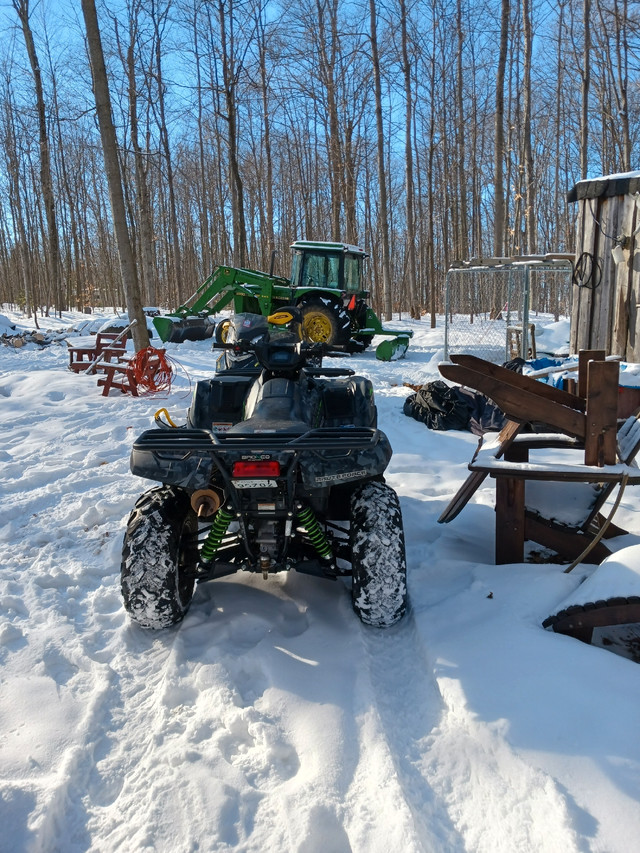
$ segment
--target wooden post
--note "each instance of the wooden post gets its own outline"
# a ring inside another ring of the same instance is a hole
[[[578,382],[578,395],[585,399],[587,395],[587,387],[588,365],[590,361],[604,361],[607,353],[603,350],[585,349],[579,351]]]
[[[585,465],[615,465],[616,459],[617,417],[618,401],[619,362],[591,361],[588,365],[587,378],[585,452]]]
[[[496,480],[496,495],[495,556],[497,565],[524,561],[524,533],[525,479],[498,476]],[[505,461],[524,462],[528,461],[528,449],[513,443],[505,453]]]

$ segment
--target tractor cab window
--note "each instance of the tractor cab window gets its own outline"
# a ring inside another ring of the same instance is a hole
[[[310,254],[305,255],[302,261],[302,273],[298,281],[300,286],[307,287],[315,287],[340,289],[340,283],[339,271],[340,261],[340,255]],[[299,259],[296,264],[300,264]]]
[[[360,257],[349,255],[345,255],[344,262],[344,288],[346,292],[359,292],[361,288],[360,277]]]

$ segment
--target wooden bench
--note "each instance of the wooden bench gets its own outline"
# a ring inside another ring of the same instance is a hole
[[[137,388],[137,383],[131,366],[128,359],[122,359],[118,361],[106,363],[101,365],[101,372],[105,375],[98,379],[98,387],[102,386],[102,396],[108,396],[111,390],[117,390],[123,393],[129,393],[133,396],[139,396]]]
[[[499,435],[480,445],[469,466],[470,474],[437,521],[445,523],[454,519],[488,475],[496,481],[496,563],[523,562],[525,540],[535,541],[569,559],[579,556],[589,542],[589,534],[600,520],[599,511],[617,484],[640,482],[640,471],[634,461],[640,445],[640,421],[632,416],[618,429],[617,412],[618,362],[591,361],[582,355],[585,396],[575,395],[469,356],[452,357],[453,363],[440,365],[442,375],[484,393],[503,409],[510,420]],[[579,523],[561,525],[547,516],[545,506],[551,506],[561,483],[583,484],[585,516]],[[533,482],[547,484],[542,490],[542,510],[535,511],[527,506],[526,484]],[[610,551],[600,542],[589,557],[599,563]],[[540,428],[546,426],[555,432],[523,433],[525,425],[534,423]],[[531,452],[537,452],[538,459],[530,459]],[[625,532],[614,526],[613,533]]]
[[[78,339],[73,346],[69,345],[69,368],[76,373],[84,372],[92,373],[101,368],[103,363],[116,360],[123,355],[126,349],[126,337],[117,333],[99,333],[95,337]]]

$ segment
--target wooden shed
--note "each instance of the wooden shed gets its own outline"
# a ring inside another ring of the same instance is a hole
[[[640,171],[582,180],[568,194],[568,201],[578,204],[577,240],[571,323],[571,351],[575,353],[583,349],[605,349],[607,353],[620,356],[627,362],[640,362]]]

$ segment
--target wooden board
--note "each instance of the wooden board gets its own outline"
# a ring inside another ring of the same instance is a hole
[[[586,431],[585,415],[580,411],[560,404],[548,398],[545,393],[539,393],[536,387],[543,384],[530,379],[531,386],[523,386],[520,380],[528,378],[508,371],[513,376],[519,376],[519,380],[509,381],[497,379],[490,375],[473,370],[458,364],[442,364],[438,366],[442,375],[452,381],[479,391],[495,402],[507,417],[520,423],[533,422],[541,422],[584,441]]]

